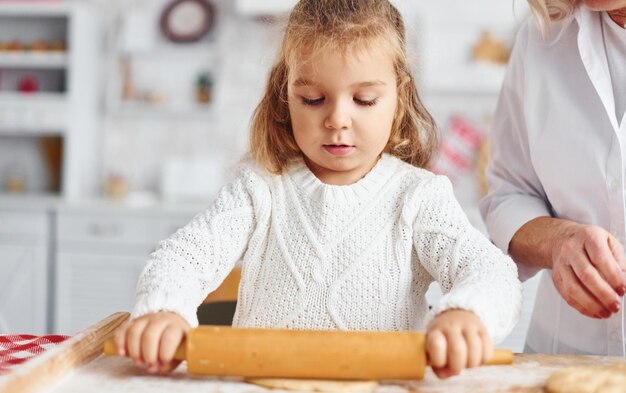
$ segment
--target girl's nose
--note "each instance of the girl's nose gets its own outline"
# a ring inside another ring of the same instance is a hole
[[[348,109],[342,106],[340,102],[331,107],[330,111],[326,117],[324,123],[325,127],[330,130],[338,130],[347,129],[351,128],[351,117]]]

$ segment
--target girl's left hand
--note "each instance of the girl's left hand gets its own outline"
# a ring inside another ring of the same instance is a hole
[[[463,369],[479,366],[491,358],[493,351],[491,340],[483,324],[475,314],[469,311],[457,309],[452,309],[437,315],[427,327],[426,346],[427,358],[435,374],[441,379],[460,374]]]

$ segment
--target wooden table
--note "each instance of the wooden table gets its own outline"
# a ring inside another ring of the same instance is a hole
[[[148,375],[143,368],[136,367],[130,360],[125,358],[99,356],[95,353],[95,360],[87,359],[83,366],[71,368],[71,364],[78,364],[76,354],[69,358],[53,359],[53,361],[34,363],[20,371],[26,376],[24,384],[8,388],[6,382],[11,375],[0,377],[0,393],[9,392],[13,393],[43,391],[56,393],[109,392],[129,392],[144,391],[152,393],[179,391],[187,393],[243,393],[266,392],[271,391],[248,383],[239,378],[225,378],[195,377],[187,375],[185,363],[168,376]],[[376,393],[409,393],[427,392],[432,393],[515,392],[519,393],[544,392],[543,385],[550,374],[560,368],[573,366],[611,364],[624,361],[623,358],[613,357],[540,355],[536,354],[515,354],[513,365],[501,366],[487,366],[464,371],[461,375],[440,381],[429,369],[423,381],[399,381],[381,382]],[[46,376],[50,370],[68,366],[69,372],[54,380]],[[101,348],[100,340],[110,335],[113,326],[110,321],[106,323],[108,334],[96,338],[94,348]],[[29,381],[45,382],[36,384],[36,390],[29,385]]]
[[[624,361],[620,358],[567,356],[555,356],[528,354],[516,354],[513,365],[506,366],[488,366],[465,371],[462,375],[440,381],[429,369],[423,381],[404,381],[381,383],[376,391],[378,393],[409,393],[427,392],[431,393],[492,392],[543,392],[543,386],[548,376],[557,369],[570,366],[606,364]],[[82,393],[87,388],[92,393],[107,392],[129,392],[144,391],[152,393],[179,391],[187,393],[241,393],[266,392],[270,390],[244,383],[240,378],[220,379],[205,377],[192,377],[187,375],[184,363],[169,376],[157,376],[147,375],[144,370],[135,366],[127,359],[112,357],[100,357],[73,374],[50,392],[58,393]]]

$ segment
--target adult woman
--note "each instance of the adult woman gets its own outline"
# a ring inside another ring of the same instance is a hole
[[[624,248],[626,237],[625,181],[626,159],[626,28],[626,0],[528,0],[539,23],[529,21],[519,32],[494,119],[491,137],[492,155],[488,170],[489,193],[481,203],[481,210],[493,241],[512,256],[518,265],[521,280],[526,279],[542,269],[550,269],[541,279],[526,345],[528,351],[551,353],[571,353],[625,355],[623,296],[626,291]]]

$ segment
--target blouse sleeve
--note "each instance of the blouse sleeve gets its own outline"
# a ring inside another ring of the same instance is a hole
[[[531,20],[519,32],[501,91],[489,136],[490,159],[487,170],[488,193],[480,203],[480,209],[492,241],[504,252],[508,253],[509,243],[517,231],[526,223],[539,216],[551,216],[550,207],[547,196],[531,162],[525,117],[524,94],[524,65],[527,43],[531,34]],[[518,264],[521,280],[532,277],[539,269]]]
[[[482,321],[494,342],[500,341],[509,334],[517,322],[521,308],[521,284],[517,277],[517,270],[514,262],[471,225],[455,198],[449,180],[442,176],[434,176],[425,181],[416,191],[419,201],[419,209],[413,223],[413,241],[419,261],[424,267],[439,283],[444,293],[439,302],[433,306],[426,319],[427,323],[438,314],[446,310],[458,308],[474,312]]]
[[[207,295],[218,287],[245,252],[255,225],[255,215],[251,190],[259,180],[249,173],[243,173],[230,184],[221,189],[211,207],[195,217],[192,221],[165,240],[160,242],[155,252],[152,253],[140,277],[137,287],[133,318],[146,314],[161,311],[171,311],[179,314],[193,327],[198,325],[196,310]]]

